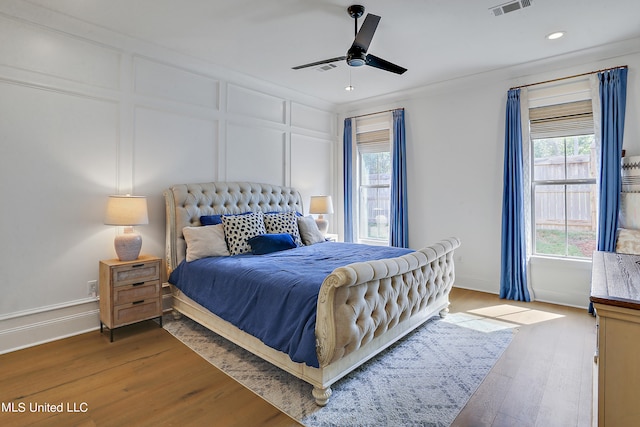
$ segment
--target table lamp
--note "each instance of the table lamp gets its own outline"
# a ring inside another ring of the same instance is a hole
[[[145,196],[113,195],[108,198],[106,213],[104,221],[104,225],[124,226],[124,233],[116,236],[114,241],[115,251],[120,261],[130,261],[138,258],[142,244],[142,240],[141,235],[134,231],[133,226],[148,224],[147,202]]]
[[[318,228],[323,235],[327,233],[329,222],[322,216],[325,214],[333,214],[333,209],[332,200],[331,196],[325,196],[311,196],[309,212],[311,214],[317,214],[319,215],[316,221]]]

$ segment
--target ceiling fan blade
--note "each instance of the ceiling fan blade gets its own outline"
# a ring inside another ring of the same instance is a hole
[[[351,48],[356,47],[360,48],[364,52],[366,52],[370,44],[376,30],[381,17],[370,13],[366,17],[356,36]]]
[[[390,62],[375,56],[371,54],[367,54],[365,62],[367,65],[387,71],[392,72],[398,74],[402,74],[407,71],[407,69],[399,66]]]
[[[346,59],[346,56],[340,56],[342,57],[337,57],[320,61],[315,62],[297,66],[296,67],[292,67],[292,69],[296,70],[304,68],[312,67],[314,66],[326,64],[334,62],[342,61]]]

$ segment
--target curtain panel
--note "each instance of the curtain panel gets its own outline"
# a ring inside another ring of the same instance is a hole
[[[406,153],[405,120],[404,109],[398,109],[393,111],[393,131],[392,154],[392,173],[390,197],[391,198],[389,239],[390,238],[390,246],[409,248],[408,221],[407,198]]]
[[[353,119],[348,117],[344,120],[343,143],[343,185],[344,207],[344,242],[353,242],[354,238],[354,221],[353,194],[353,145],[352,141],[353,131],[352,127]]]
[[[598,73],[600,106],[600,159],[599,182],[599,215],[597,239],[597,251],[615,252],[621,185],[621,161],[626,104],[627,68],[619,68]]]
[[[523,179],[523,149],[521,119],[520,89],[513,89],[508,92],[506,108],[503,188],[502,229],[501,268],[500,291],[500,298],[523,301],[530,301],[527,279],[527,244],[525,222],[524,186]]]

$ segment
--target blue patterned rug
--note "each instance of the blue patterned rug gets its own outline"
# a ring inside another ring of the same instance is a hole
[[[308,427],[333,426],[449,426],[467,402],[511,341],[513,329],[482,320],[470,319],[462,313],[455,313],[442,320],[436,317],[332,386],[333,393],[326,407],[317,407],[311,395],[312,386],[275,367],[184,317],[177,321],[165,316],[165,329],[214,365],[301,423]]]

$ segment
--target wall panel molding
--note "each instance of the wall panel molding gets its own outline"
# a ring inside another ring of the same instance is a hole
[[[227,93],[226,112],[230,114],[255,118],[281,124],[286,124],[286,101],[285,99],[233,84],[227,84]]]
[[[217,79],[186,69],[134,54],[133,58],[134,76],[134,92],[136,93],[202,107],[214,110],[219,110],[219,101],[220,83]]]
[[[120,64],[122,52],[83,37],[51,29],[25,21],[0,14],[0,64],[41,74],[65,79],[74,82],[92,85],[104,88],[115,89],[120,89]]]
[[[307,129],[322,133],[328,134],[332,136],[336,135],[337,119],[337,114],[295,102],[291,102],[291,126],[292,126],[302,129]]]

